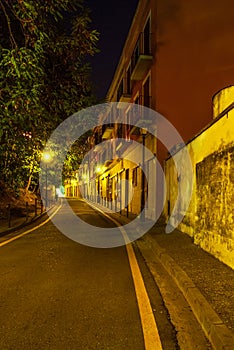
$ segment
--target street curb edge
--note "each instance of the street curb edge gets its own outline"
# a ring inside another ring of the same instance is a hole
[[[222,349],[229,350],[233,349],[234,340],[234,336],[232,332],[228,329],[202,294],[193,282],[183,270],[182,268],[178,266],[174,260],[166,253],[165,249],[161,248],[159,244],[152,239],[149,235],[145,235],[141,240],[144,240],[151,249],[156,257],[161,263],[169,274],[174,280],[186,299],[203,330],[209,340],[215,349],[218,350]],[[138,244],[139,250],[140,248]]]

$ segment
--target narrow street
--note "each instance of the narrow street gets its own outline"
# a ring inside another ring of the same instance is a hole
[[[91,0],[52,1],[30,0],[0,0],[1,37],[0,80],[1,117],[0,122],[0,350],[234,350],[234,44],[234,1],[160,0],[103,1]]]
[[[69,239],[59,232],[53,223],[50,221],[33,231],[13,241],[9,241],[10,237],[6,236],[1,238],[0,255],[1,276],[0,301],[0,349],[7,349],[135,349],[160,349],[160,341],[163,348],[169,350],[178,348],[174,329],[170,322],[159,291],[140,253],[135,251],[151,305],[150,313],[155,317],[157,326],[156,330],[147,324],[147,317],[142,319],[139,312],[139,304],[145,305],[144,294],[141,290],[137,298],[128,256],[125,246],[111,249],[101,249],[93,248],[79,244]],[[101,227],[112,227],[113,223],[82,201],[73,201],[69,202],[74,210],[81,217]],[[150,337],[157,338],[157,334],[149,334],[159,332],[160,340],[157,345],[150,343]],[[37,222],[35,226],[41,224]]]

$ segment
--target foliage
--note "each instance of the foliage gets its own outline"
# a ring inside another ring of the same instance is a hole
[[[28,182],[39,170],[39,162],[42,149],[51,132],[63,120],[78,110],[96,102],[92,94],[92,88],[89,81],[90,67],[87,61],[88,56],[95,54],[98,35],[96,31],[89,28],[90,20],[88,11],[83,5],[81,0],[0,0],[1,13],[0,18],[1,27],[0,48],[0,164],[1,171],[0,180],[5,181],[11,188],[28,187]]]
[[[87,132],[78,139],[72,146],[67,154],[67,156],[64,163],[63,170],[63,178],[71,178],[74,174],[74,172],[78,170],[80,165],[89,149],[90,145],[89,144],[89,136],[91,136],[91,132]]]

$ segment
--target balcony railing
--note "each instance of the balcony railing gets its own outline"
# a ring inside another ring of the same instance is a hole
[[[113,135],[114,125],[115,124],[110,123],[112,124],[106,124],[102,126],[102,139],[104,140],[111,139]]]
[[[151,66],[153,61],[153,57],[151,51],[151,35],[150,33],[147,37],[145,33],[141,33],[139,37],[131,58],[131,67],[132,69],[131,80],[142,80]]]
[[[124,77],[121,82],[117,91],[117,102],[128,102],[128,104],[131,100],[131,93],[129,85],[127,82],[127,81]],[[120,109],[122,107],[121,103],[117,105]]]

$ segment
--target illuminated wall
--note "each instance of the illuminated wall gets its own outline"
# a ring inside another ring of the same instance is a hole
[[[215,96],[214,100],[225,109],[228,107],[226,103],[228,99],[230,108],[225,114],[220,116],[215,120],[196,137],[189,142],[187,146],[192,161],[194,174],[192,199],[188,211],[183,213],[183,195],[191,184],[187,183],[184,189],[180,188],[179,176],[186,176],[186,168],[183,169],[183,174],[177,174],[172,157],[166,161],[165,168],[167,187],[167,203],[165,207],[165,214],[168,218],[178,195],[181,200],[180,209],[185,216],[183,221],[178,228],[194,238],[194,242],[234,269],[234,256],[233,252],[234,246],[234,114],[233,101],[234,103],[233,85]],[[173,156],[183,161],[183,149]],[[221,108],[215,105],[213,109]]]
[[[141,211],[142,190],[146,199],[148,198],[149,205],[146,204],[146,218],[154,219],[156,214],[156,163],[154,159],[149,157],[149,154],[146,153],[145,158],[145,168],[144,170],[149,183],[145,182],[144,190],[142,183],[142,171],[139,165],[139,156],[141,153],[141,147],[138,148],[135,144],[131,147],[128,147],[123,154],[121,159],[114,160],[98,177],[98,186],[100,189],[100,203],[108,207],[117,211],[121,211],[123,215],[139,215]],[[155,146],[155,142],[149,134],[144,142],[149,149]],[[147,191],[149,187],[151,191]]]
[[[228,108],[230,105],[234,103],[234,86],[231,86],[224,89],[223,89],[214,96],[213,101],[213,117],[215,118]]]

